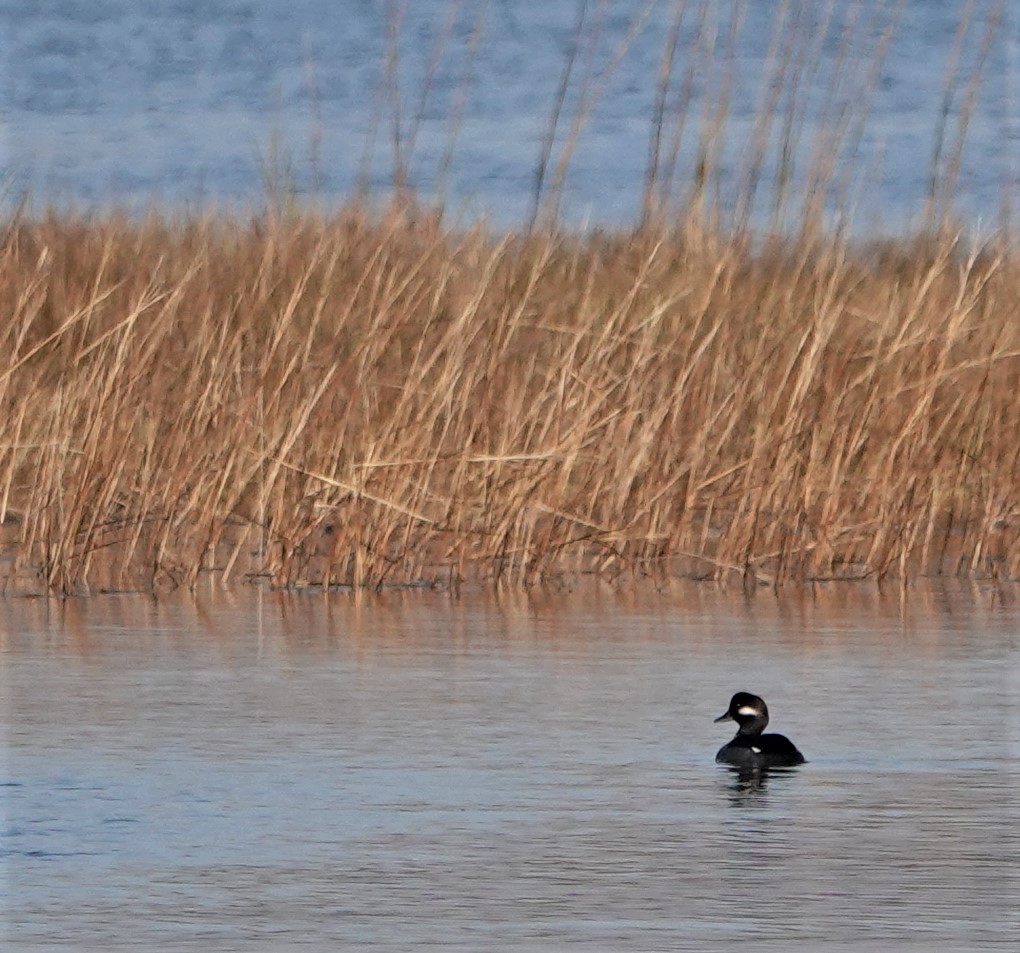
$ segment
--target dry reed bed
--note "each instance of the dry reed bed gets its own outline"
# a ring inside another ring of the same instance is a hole
[[[950,236],[851,249],[835,240],[800,240],[760,249],[698,229],[589,236],[488,234],[481,228],[447,232],[426,214],[370,214],[353,207],[332,218],[129,220],[111,216],[7,221],[0,236],[0,292],[5,317],[0,362],[0,509],[7,589],[186,585],[213,571],[228,579],[262,576],[282,585],[445,583],[480,578],[521,585],[575,571],[791,581],[946,573],[1017,578],[1020,573],[1020,262],[1013,251],[967,248]]]

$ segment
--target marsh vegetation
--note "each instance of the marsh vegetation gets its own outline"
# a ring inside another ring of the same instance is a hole
[[[393,200],[382,205],[358,197],[331,213],[317,210],[275,187],[264,211],[122,216],[114,212],[11,212],[0,230],[0,405],[5,423],[0,448],[3,572],[8,589],[190,586],[205,574],[291,585],[457,584],[478,579],[520,586],[575,573],[794,582],[948,573],[1005,578],[1020,576],[1020,258],[1008,227],[976,239],[951,217],[954,179],[974,78],[947,80],[947,117],[933,153],[929,215],[897,236],[871,240],[850,230],[842,155],[859,126],[845,105],[845,73],[833,73],[820,104],[835,114],[795,169],[791,141],[807,128],[796,96],[763,97],[739,187],[723,183],[725,83],[715,109],[686,115],[680,30],[665,39],[641,217],[632,228],[577,231],[560,226],[555,210],[573,138],[584,128],[584,101],[563,132],[563,91],[583,47],[570,51],[536,168],[534,214],[516,230],[447,220],[434,202],[412,195],[396,175]],[[811,81],[825,38],[776,33],[780,90]],[[699,142],[696,166],[682,168],[680,144],[687,134]],[[868,70],[855,74],[874,84],[882,44]],[[980,44],[995,24],[973,29]]]

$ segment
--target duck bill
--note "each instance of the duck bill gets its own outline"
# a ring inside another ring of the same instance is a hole
[[[734,720],[732,715],[728,712],[727,712],[713,720],[713,723],[718,723],[730,720]]]

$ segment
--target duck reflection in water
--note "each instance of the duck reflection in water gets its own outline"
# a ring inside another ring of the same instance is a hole
[[[730,795],[733,803],[743,805],[763,800],[769,789],[770,782],[775,779],[796,774],[796,770],[788,769],[755,769],[739,768],[731,765],[727,765],[725,789]]]

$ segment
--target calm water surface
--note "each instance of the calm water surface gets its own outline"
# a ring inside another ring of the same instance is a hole
[[[373,597],[249,594],[162,599],[115,595],[75,601],[9,600],[1,603],[5,746],[0,782],[5,941],[10,950],[730,950],[746,939],[762,950],[1014,950],[1018,934],[1020,611],[994,594],[914,592],[908,601],[845,589],[806,598],[744,600],[708,587],[639,596],[592,589],[572,594],[463,599],[411,592]],[[743,687],[767,697],[776,729],[790,734],[811,761],[804,768],[748,784],[712,762],[729,731],[711,721]]]
[[[575,46],[578,2],[407,0],[0,0],[0,183],[7,198],[29,191],[38,204],[262,203],[267,181],[331,205],[362,183],[382,192],[394,181],[393,130],[398,130],[409,181],[428,195],[440,189],[452,208],[513,224],[530,208],[536,168],[569,52]],[[974,223],[993,224],[1004,197],[1020,190],[1020,7],[1012,0],[792,0],[721,0],[687,4],[667,116],[688,113],[676,177],[681,196],[688,193],[698,159],[700,134],[727,100],[720,167],[723,206],[756,148],[756,124],[782,63],[803,63],[795,94],[777,98],[772,140],[762,158],[762,213],[768,212],[779,175],[792,176],[794,195],[809,158],[848,109],[858,122],[845,137],[837,179],[866,226],[900,229],[926,197],[940,128],[945,132],[942,160],[952,165],[959,129],[968,126],[956,190],[957,209]],[[551,158],[559,160],[579,109],[586,116],[565,183],[565,213],[571,221],[631,222],[638,207],[656,101],[658,73],[674,0],[590,3]],[[876,83],[869,77],[892,12],[900,16]],[[792,47],[772,42],[779,12]],[[395,30],[391,12],[404,10]],[[783,144],[793,144],[794,166]]]

